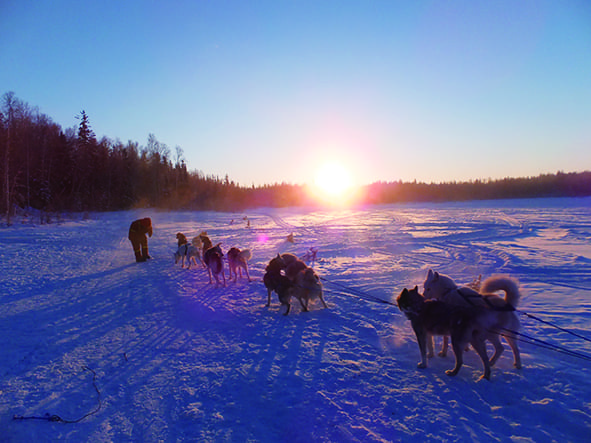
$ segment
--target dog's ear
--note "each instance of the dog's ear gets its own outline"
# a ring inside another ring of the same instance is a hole
[[[427,278],[430,279],[433,277],[433,270],[431,269],[429,269]]]
[[[434,278],[435,280],[439,279],[440,276],[438,272],[435,272],[434,274]]]
[[[418,292],[418,285],[415,285],[414,289],[412,290]]]
[[[408,289],[406,288],[404,288],[401,293],[401,295],[408,293]]]

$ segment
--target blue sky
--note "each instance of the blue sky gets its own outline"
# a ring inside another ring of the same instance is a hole
[[[17,97],[36,107],[65,128],[77,125],[76,115],[84,109],[96,134],[125,142],[131,139],[145,146],[150,132],[173,151],[179,146],[190,169],[229,178],[247,186],[279,182],[310,183],[320,164],[337,158],[350,171],[356,184],[393,180],[434,182],[523,176],[591,170],[591,3],[587,1],[244,1],[58,1],[0,0],[0,93],[13,91]]]

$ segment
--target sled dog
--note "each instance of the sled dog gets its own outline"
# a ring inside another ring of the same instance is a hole
[[[175,264],[181,261],[182,265],[180,266],[184,268],[185,260],[186,258],[188,262],[188,269],[190,269],[192,261],[197,266],[196,257],[200,259],[199,250],[192,245],[186,243],[181,245],[174,254]]]
[[[229,275],[230,281],[232,278],[232,274],[234,274],[234,281],[237,281],[239,271],[241,278],[242,276],[242,268],[245,272],[249,283],[251,280],[248,269],[248,261],[252,256],[250,249],[245,249],[241,250],[233,246],[227,253],[228,264],[229,268]]]
[[[203,242],[202,242],[200,237],[198,236],[194,236],[191,241],[191,245],[198,250],[198,254],[197,258],[198,258],[202,266],[205,268],[206,266],[203,260]]]
[[[264,284],[267,290],[268,300],[266,306],[270,306],[271,300],[271,294],[274,290],[277,294],[280,302],[282,306],[286,306],[286,311],[283,315],[288,315],[290,310],[290,300],[291,298],[290,289],[293,285],[290,279],[289,279],[281,273],[286,267],[285,263],[279,254],[271,260],[266,267],[263,279]]]
[[[284,272],[287,277],[292,281],[294,281],[297,274],[302,270],[307,269],[307,265],[295,255],[290,253],[286,253],[279,255],[284,262],[286,267]]]
[[[322,285],[318,276],[312,268],[308,267],[299,271],[294,278],[293,285],[290,290],[290,294],[298,299],[302,307],[303,311],[308,311],[309,301],[314,298],[319,298],[325,308],[328,308],[323,298],[323,292]]]
[[[417,340],[422,360],[418,364],[419,368],[427,368],[427,341],[431,335],[451,335],[452,348],[455,355],[455,365],[453,369],[447,370],[446,374],[453,376],[457,375],[463,364],[463,355],[465,346],[470,343],[481,358],[484,370],[481,377],[490,380],[491,371],[490,364],[486,351],[485,339],[487,330],[494,321],[490,319],[489,311],[485,308],[474,306],[470,307],[454,305],[437,300],[426,300],[418,291],[417,285],[409,291],[406,287],[397,298],[398,307],[410,321]]]
[[[179,247],[183,245],[188,243],[186,236],[182,233],[178,232],[176,235],[177,242],[177,246]]]
[[[495,351],[489,362],[493,366],[505,350],[500,340],[500,334],[502,334],[513,351],[514,359],[513,365],[519,369],[522,365],[519,350],[516,339],[510,331],[517,331],[520,327],[519,319],[515,311],[521,297],[517,281],[509,277],[501,276],[490,277],[481,282],[480,293],[468,287],[458,287],[451,278],[440,273],[430,270],[424,283],[424,295],[426,299],[436,299],[452,305],[468,307],[479,307],[487,310],[488,315],[495,320],[488,331],[486,338],[493,344]],[[501,290],[505,292],[505,298],[494,293]]]
[[[209,249],[213,247],[213,245],[206,231],[202,231],[198,236],[201,242],[202,248],[202,252],[204,253]]]
[[[192,238],[191,243],[194,246],[202,250],[203,244],[200,237],[200,236],[196,236]]]
[[[213,283],[212,274],[215,279],[217,284],[220,284],[219,275],[223,276],[222,277],[224,286],[226,285],[226,281],[223,266],[223,255],[219,242],[218,244],[206,250],[204,254],[203,259],[206,265],[208,273],[209,279],[210,284]]]

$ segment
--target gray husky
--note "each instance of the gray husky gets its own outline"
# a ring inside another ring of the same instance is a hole
[[[293,285],[290,289],[290,294],[298,299],[302,307],[303,311],[308,311],[309,301],[314,298],[319,298],[325,309],[328,307],[323,298],[323,290],[322,285],[318,276],[312,268],[307,267],[299,271],[295,276],[293,281]]]
[[[482,282],[480,293],[468,287],[458,287],[450,277],[429,270],[427,277],[424,283],[424,295],[426,299],[436,299],[452,305],[484,308],[488,311],[487,315],[494,320],[492,327],[488,329],[487,339],[493,344],[495,351],[490,360],[491,365],[495,364],[503,352],[504,348],[500,340],[500,334],[502,334],[513,351],[514,359],[514,366],[519,369],[522,365],[519,350],[516,339],[512,331],[516,331],[520,329],[519,319],[515,311],[521,297],[517,280],[504,276],[491,277]],[[505,291],[505,298],[494,293],[500,290]]]

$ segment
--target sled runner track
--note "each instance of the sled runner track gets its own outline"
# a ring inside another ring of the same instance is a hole
[[[289,223],[284,220],[279,216],[265,213],[260,215],[262,215],[270,218],[276,225],[289,231],[303,231],[311,233],[312,232],[310,228],[305,226],[299,226],[293,225]]]

